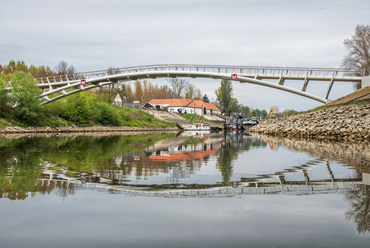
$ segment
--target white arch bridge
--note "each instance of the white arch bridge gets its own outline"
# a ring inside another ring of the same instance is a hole
[[[39,97],[46,100],[43,105],[67,96],[81,91],[116,83],[135,80],[146,79],[153,79],[167,77],[180,77],[226,79],[230,79],[244,83],[255,84],[289,92],[324,103],[329,102],[329,96],[334,82],[362,82],[364,77],[348,76],[349,75],[355,75],[354,72],[342,69],[326,68],[281,67],[236,66],[220,65],[201,65],[179,64],[163,64],[159,65],[149,65],[119,68],[112,70],[103,70],[67,75],[39,78],[36,80],[39,82],[38,86],[43,89],[43,93]],[[327,89],[323,91],[323,96],[317,96],[306,92],[309,81],[321,81],[328,83]],[[303,82],[300,90],[285,86],[284,83],[288,80],[297,80]]]

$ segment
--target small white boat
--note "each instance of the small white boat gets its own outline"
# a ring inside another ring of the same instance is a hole
[[[192,125],[187,125],[183,127],[183,130],[186,131],[210,131],[211,129],[211,127],[209,123],[205,122],[201,122],[197,123],[193,123]]]

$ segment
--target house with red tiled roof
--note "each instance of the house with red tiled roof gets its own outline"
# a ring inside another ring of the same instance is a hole
[[[153,109],[162,110],[175,113],[190,113],[200,115],[202,115],[203,111],[203,108],[206,108],[207,114],[212,115],[210,114],[217,115],[221,114],[221,110],[217,108],[214,104],[210,103],[206,103],[201,100],[183,99],[151,99],[145,106],[145,107]]]

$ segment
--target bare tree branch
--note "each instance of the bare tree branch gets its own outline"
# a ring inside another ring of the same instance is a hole
[[[189,82],[184,80],[185,79],[173,78],[167,78],[166,80],[170,83],[173,91],[176,95],[177,98],[181,98],[181,95],[184,90],[189,84]]]
[[[357,25],[355,29],[355,33],[351,39],[345,39],[344,44],[349,52],[347,56],[343,60],[342,65],[348,70],[355,70],[354,76],[368,76],[370,72],[370,25]],[[361,87],[361,83],[357,83],[355,86],[356,89],[359,89]]]

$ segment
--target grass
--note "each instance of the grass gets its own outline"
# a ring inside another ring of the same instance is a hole
[[[171,123],[160,120],[157,119],[141,110],[137,109],[133,109],[123,108],[121,110],[127,118],[128,119],[124,121],[123,125],[126,126],[149,127],[176,127],[175,123]]]
[[[363,104],[370,103],[370,87],[366,87],[364,88],[356,91],[352,93],[330,102],[326,104],[313,109],[308,111],[309,112],[313,112],[328,109],[334,107],[338,107],[356,104],[358,105]]]
[[[185,114],[181,114],[181,118],[182,117],[189,120],[193,122],[197,122],[201,121],[202,117],[198,115],[194,114],[190,114],[189,113]],[[203,118],[204,122],[208,122],[212,124],[213,123],[213,124],[215,123],[211,121],[205,118],[204,119]]]
[[[74,177],[78,177],[80,173],[75,171],[66,171],[65,175],[66,174],[68,176]]]
[[[335,107],[339,107],[351,105],[359,105],[363,104],[370,103],[370,100],[364,100],[360,101],[352,101],[340,104],[334,105],[326,105],[320,106],[316,108],[310,110],[307,112],[313,112],[327,109]]]
[[[122,107],[115,107],[119,114],[121,120],[119,125],[114,125],[113,123],[104,125],[95,121],[91,121],[87,123],[81,123],[70,121],[49,112],[41,115],[32,125],[28,123],[23,122],[9,115],[1,114],[4,118],[0,118],[0,128],[5,128],[10,126],[29,127],[52,127],[50,128],[60,127],[73,126],[72,125],[81,127],[98,126],[120,126],[143,127],[153,127],[151,128],[160,127],[175,127],[175,123],[166,122],[155,118],[139,109],[133,109]]]
[[[13,124],[8,121],[4,119],[0,118],[0,128],[5,128],[11,126],[13,126]]]

